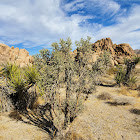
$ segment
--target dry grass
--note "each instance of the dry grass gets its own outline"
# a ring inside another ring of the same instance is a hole
[[[135,102],[133,97],[122,96],[118,96],[114,98],[113,104],[116,105],[133,105],[134,103]]]
[[[139,94],[138,90],[134,90],[127,88],[129,87],[121,86],[119,90],[118,89],[118,93],[122,95],[134,97],[138,97],[139,95]]]
[[[116,67],[110,67],[107,72],[107,74],[112,75],[116,73],[117,71]]]
[[[123,86],[121,86],[119,93],[123,95],[129,96],[131,94],[128,92],[128,88]]]
[[[62,139],[65,140],[84,140],[84,138],[79,134],[75,132],[72,131],[70,132],[71,131],[67,132],[64,138]]]
[[[112,98],[111,94],[106,92],[104,92],[100,94],[96,97],[100,100],[111,100]]]

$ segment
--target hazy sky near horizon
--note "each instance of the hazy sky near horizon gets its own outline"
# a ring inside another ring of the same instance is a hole
[[[140,49],[140,0],[0,0],[0,42],[8,45],[27,49],[31,55],[38,53],[39,49],[46,48],[50,49],[52,43],[57,41],[58,43],[60,38],[66,39],[68,37],[72,38],[73,44],[73,49],[76,49],[74,44],[75,40],[80,40],[80,38],[85,38],[88,36],[92,37],[92,42],[96,41],[103,38],[110,37],[114,43],[129,43],[133,49]]]

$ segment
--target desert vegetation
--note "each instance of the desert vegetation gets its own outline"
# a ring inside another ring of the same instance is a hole
[[[84,109],[84,104],[88,99],[90,95],[94,95],[96,92],[96,87],[102,86],[111,87],[128,87],[131,89],[139,90],[139,85],[137,85],[138,80],[136,76],[134,75],[135,71],[135,67],[140,61],[140,57],[136,57],[131,59],[124,60],[124,65],[111,66],[111,53],[105,50],[101,53],[94,63],[92,59],[94,52],[93,46],[90,41],[91,37],[87,37],[87,39],[83,39],[75,42],[77,54],[72,54],[72,42],[70,38],[66,40],[60,39],[59,43],[56,42],[52,43],[52,51],[45,49],[40,50],[39,54],[34,56],[34,63],[25,67],[20,67],[14,63],[7,63],[2,66],[0,74],[1,78],[0,91],[0,112],[15,111],[16,113],[11,112],[10,116],[17,116],[18,120],[25,122],[21,116],[23,116],[27,121],[26,122],[34,125],[44,130],[49,134],[51,139],[62,139],[66,137],[66,139],[77,139],[74,137],[82,137],[79,135],[75,136],[75,132],[72,134],[66,132],[69,127]],[[116,97],[106,91],[105,91],[98,95],[97,94],[97,99],[105,101],[107,104],[116,106],[133,105],[134,101],[132,97],[127,97],[124,95]],[[115,84],[109,85],[102,84],[101,79],[107,75],[113,75],[114,77]]]

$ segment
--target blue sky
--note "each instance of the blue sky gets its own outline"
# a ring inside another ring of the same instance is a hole
[[[40,49],[45,48],[50,49],[52,43],[57,41],[58,43],[60,38],[65,38],[70,37],[73,42],[73,49],[76,49],[74,44],[75,40],[80,40],[80,38],[85,38],[88,36],[92,37],[92,42],[96,41],[103,38],[110,37],[114,43],[118,44],[121,43],[129,43],[133,49],[140,49],[140,0],[21,0],[0,0],[0,42],[8,45],[27,49],[31,55],[38,53]]]

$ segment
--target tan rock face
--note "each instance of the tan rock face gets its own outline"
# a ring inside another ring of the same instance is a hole
[[[130,46],[129,44],[125,43],[117,45],[116,45],[115,49],[115,53],[118,55],[128,56],[132,56],[135,55],[134,51],[133,50]]]
[[[8,46],[4,44],[0,44],[0,64],[5,64],[7,62],[15,63],[21,67],[23,67],[27,65],[33,64],[33,57],[29,55],[29,52],[27,50],[23,49],[15,48],[12,46],[11,48]]]
[[[105,38],[107,39],[103,39],[99,40],[93,44],[93,50],[98,53],[101,53],[103,51],[107,51],[110,52],[113,56],[115,53],[115,52],[113,48],[113,43],[111,39],[109,38]]]
[[[95,53],[92,56],[91,61],[94,62],[95,62],[100,55],[105,51],[106,51],[110,52],[111,56],[110,59],[111,57],[111,63],[112,65],[123,64],[124,62],[124,58],[130,58],[135,55],[135,53],[129,44],[125,43],[117,45],[118,44],[113,44],[112,40],[109,38],[105,38],[107,39],[103,39],[99,40],[96,42],[92,44],[92,48],[93,52],[91,53]],[[76,56],[77,50],[74,51],[75,56]]]

